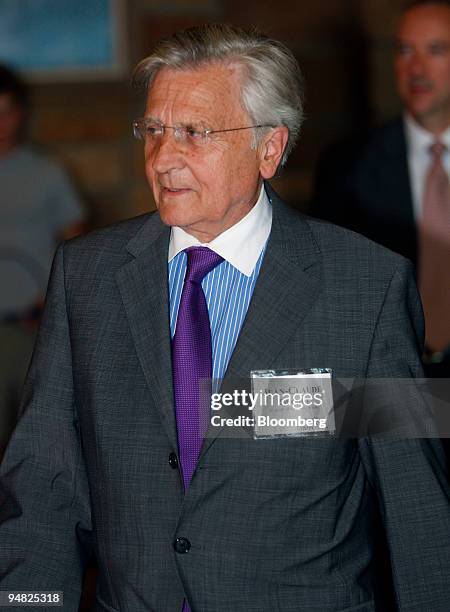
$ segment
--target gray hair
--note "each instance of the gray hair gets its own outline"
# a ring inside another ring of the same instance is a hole
[[[137,86],[143,87],[148,91],[158,71],[163,68],[183,70],[201,67],[216,62],[233,62],[243,71],[244,77],[241,95],[241,103],[255,125],[286,126],[289,132],[288,142],[281,161],[281,166],[285,163],[298,138],[304,116],[303,105],[303,78],[297,61],[292,53],[285,45],[254,30],[249,31],[227,24],[219,23],[199,26],[187,29],[159,42],[151,54],[137,65],[133,75],[133,83]],[[255,136],[253,146],[256,146],[266,129],[260,128]]]

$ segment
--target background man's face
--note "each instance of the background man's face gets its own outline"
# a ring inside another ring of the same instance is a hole
[[[397,50],[395,62],[395,68],[399,93],[406,108],[418,122],[428,129],[441,131],[450,124],[450,8],[437,4],[416,7],[406,12],[400,21],[397,33]]]
[[[12,94],[8,93],[0,93],[0,150],[8,149],[15,145],[18,139],[23,119],[23,112],[16,102]]]
[[[240,220],[252,207],[257,199],[260,182],[260,163],[258,151],[251,149],[253,130],[245,130],[211,135],[210,140],[206,145],[192,148],[176,138],[172,130],[167,130],[158,145],[145,144],[146,172],[162,221],[170,226],[180,226],[203,242],[208,242]],[[149,91],[145,115],[170,126],[187,125],[215,130],[248,126],[253,124],[240,103],[240,75],[235,67],[216,64],[193,70],[174,70],[165,68],[159,71]]]

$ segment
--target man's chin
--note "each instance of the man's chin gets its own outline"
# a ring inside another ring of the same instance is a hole
[[[423,94],[414,96],[413,98],[409,100],[406,106],[410,114],[419,121],[426,120],[431,117],[436,113],[436,101],[431,98],[430,94],[427,94]]]
[[[186,209],[177,211],[175,207],[162,205],[158,209],[161,220],[164,224],[172,227],[173,226],[184,228],[189,226],[192,222],[192,220],[187,213]]]
[[[439,109],[434,106],[420,106],[418,105],[413,108],[408,109],[408,111],[418,124],[422,126],[426,129],[441,127],[444,131],[449,125],[449,113]]]

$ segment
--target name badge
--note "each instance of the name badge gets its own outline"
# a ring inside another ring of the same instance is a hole
[[[332,386],[331,382],[332,370],[327,368],[314,368],[305,370],[259,370],[250,372],[252,392],[255,402],[253,410],[253,439],[268,439],[274,438],[335,435],[335,421],[333,407]]]

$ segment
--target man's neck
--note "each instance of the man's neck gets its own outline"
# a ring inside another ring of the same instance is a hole
[[[414,117],[414,120],[425,130],[431,134],[438,139],[450,126],[450,116],[445,116],[423,117]]]

